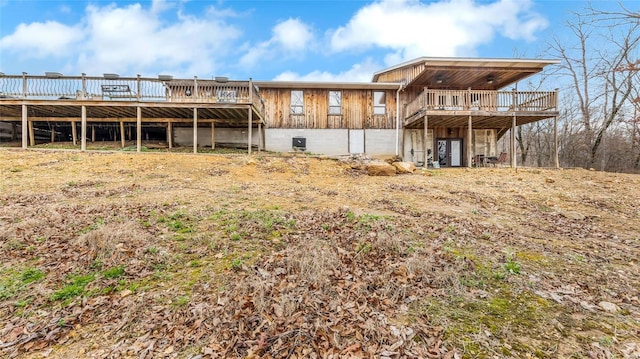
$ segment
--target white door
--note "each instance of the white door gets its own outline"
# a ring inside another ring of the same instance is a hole
[[[450,141],[450,146],[451,164],[449,164],[453,167],[458,167],[462,165],[461,158],[462,151],[460,150],[462,149],[461,142],[463,142],[459,139],[453,139],[451,140]]]
[[[365,134],[364,130],[349,130],[349,154],[359,154],[365,152]]]

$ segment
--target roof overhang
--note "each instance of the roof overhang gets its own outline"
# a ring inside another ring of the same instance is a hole
[[[381,74],[424,63],[424,69],[407,84],[407,86],[427,87],[435,89],[463,89],[469,87],[476,89],[496,90],[512,84],[541,71],[548,65],[559,64],[560,60],[544,59],[516,59],[494,58],[443,58],[421,57],[375,73],[373,77],[374,82],[379,78]]]
[[[349,82],[321,82],[299,81],[254,81],[253,83],[260,88],[273,88],[296,89],[327,89],[334,90],[349,89],[392,90],[398,90],[402,85],[398,83],[371,83]]]

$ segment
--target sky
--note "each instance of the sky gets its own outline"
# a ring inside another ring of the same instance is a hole
[[[572,18],[572,12],[581,12],[590,4],[586,1],[570,0],[346,0],[342,1],[294,0],[237,1],[167,0],[142,1],[26,0],[0,0],[0,72],[7,74],[58,72],[68,75],[115,73],[125,76],[155,77],[161,73],[183,78],[225,76],[233,79],[360,82],[369,82],[375,72],[421,56],[438,57],[545,58],[546,44],[555,37],[570,36],[564,24]],[[615,1],[591,1],[596,8],[611,8]],[[640,7],[640,0],[629,0],[622,3],[632,9]]]

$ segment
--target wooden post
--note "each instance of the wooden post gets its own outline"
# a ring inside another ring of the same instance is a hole
[[[82,105],[84,106],[81,106],[81,151],[86,151],[86,147],[87,127],[87,119],[86,106]]]
[[[212,121],[211,124],[211,149],[214,150],[215,148],[215,122]]]
[[[141,107],[137,105],[136,112],[136,152],[141,152],[142,132],[142,127],[141,122],[142,116]]]
[[[29,120],[31,121],[28,121],[28,126],[29,134],[30,146],[34,146],[35,144],[35,136],[33,124],[33,120]]]
[[[91,129],[91,142],[94,143],[95,141],[95,126],[96,125],[92,124]]]
[[[428,115],[425,114],[424,123],[423,144],[423,167],[426,168],[428,167],[428,119]]]
[[[76,123],[77,122],[73,121],[71,123],[72,129],[71,127],[72,133],[72,138],[73,146],[76,146],[77,144],[77,132]]]
[[[473,116],[469,115],[468,122],[468,135],[467,133],[468,138],[467,143],[467,168],[471,168],[472,164],[473,152],[473,146],[472,135],[473,137],[472,128],[472,117]]]
[[[22,107],[22,125],[21,129],[22,141],[22,148],[27,150],[28,146],[28,134],[27,130],[28,126],[28,120],[27,105],[23,104]]]
[[[512,122],[511,137],[511,153],[512,151],[511,160],[511,167],[517,170],[516,159],[516,143],[515,139],[516,121],[516,116],[514,111]]]
[[[17,140],[17,124],[14,122],[11,123],[12,127],[12,131],[11,140],[13,141]]]
[[[120,134],[121,148],[124,148],[125,146],[125,133],[124,122],[122,119],[120,122]]]
[[[193,112],[193,153],[196,154],[197,152],[197,146],[198,132],[197,134],[198,128],[198,109],[194,107]]]
[[[51,133],[51,139],[50,137],[51,143],[53,143],[55,142],[55,130],[53,126],[52,127],[50,123],[49,122],[49,126]]]
[[[252,111],[253,113],[251,106],[249,106],[248,111],[248,154],[250,155],[252,152]]]
[[[262,125],[259,121],[258,126],[258,152],[262,151],[261,150],[262,144]]]
[[[557,129],[558,116],[554,116],[554,132],[553,136],[554,140],[554,157],[555,167],[557,168],[561,167],[559,165],[558,144],[558,127]]]
[[[171,149],[173,144],[172,143],[173,134],[172,131],[172,122],[168,122],[167,127],[167,136],[168,148]]]

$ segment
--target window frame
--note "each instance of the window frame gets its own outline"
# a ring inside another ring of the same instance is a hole
[[[342,115],[342,91],[340,90],[329,90],[328,93],[328,115]],[[338,101],[337,106],[336,104],[332,104],[332,99],[336,99],[337,97]],[[331,94],[335,94],[339,95],[336,97]]]
[[[304,91],[302,90],[291,90],[290,95],[290,114],[295,115],[304,115]],[[294,93],[299,93],[300,95],[296,97],[295,98],[296,100],[294,104]]]
[[[373,115],[386,115],[386,92],[384,91],[373,91]],[[382,104],[378,104],[379,101],[382,101]],[[381,96],[376,96],[377,94],[381,94]]]

